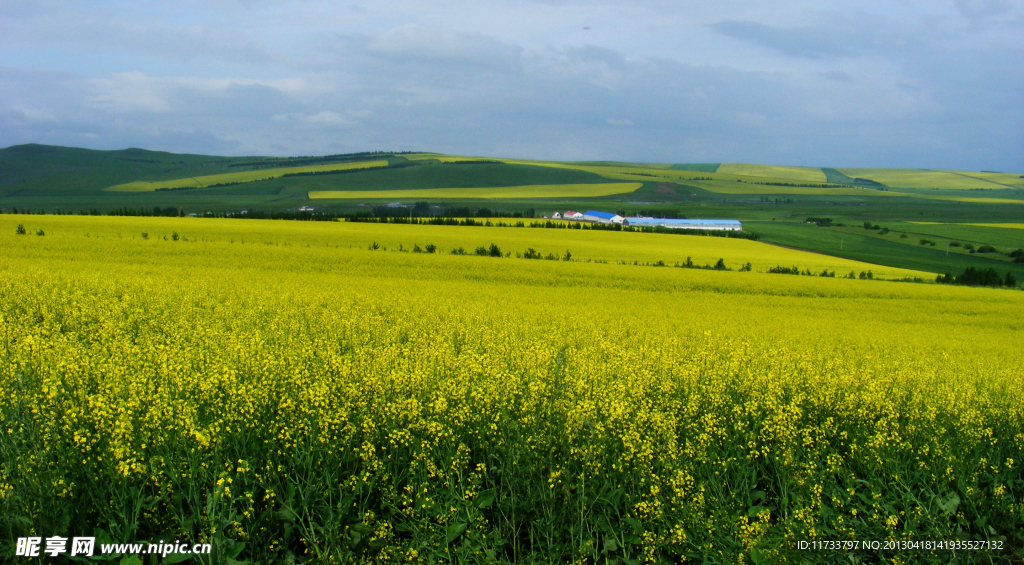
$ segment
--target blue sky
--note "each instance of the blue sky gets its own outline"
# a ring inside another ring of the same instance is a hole
[[[748,162],[817,166],[865,166],[1024,171],[1024,2],[1007,0],[840,2],[728,0],[714,2],[549,0],[415,2],[404,0],[347,3],[312,0],[100,1],[0,0],[0,146],[31,142],[109,149],[131,146],[180,152],[224,154],[312,155],[371,150],[424,150],[463,154],[556,159],[602,159],[669,162]]]

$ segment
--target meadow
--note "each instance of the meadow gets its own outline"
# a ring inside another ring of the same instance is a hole
[[[643,183],[598,183],[586,184],[524,185],[520,186],[416,189],[410,190],[344,191],[311,191],[307,194],[311,200],[328,199],[494,199],[534,199],[557,198],[588,198],[621,194],[632,192],[640,188]]]
[[[278,178],[289,175],[295,176],[388,167],[388,160],[373,160],[360,162],[323,165],[315,165],[269,168],[175,179],[162,181],[135,181],[108,187],[103,190],[113,192],[147,192],[159,190],[187,189],[192,188],[203,188],[246,183]]]
[[[1023,557],[1024,365],[1024,292],[764,273],[773,264],[861,271],[899,279],[910,272],[740,240],[695,236],[568,230],[165,218],[2,215],[0,219],[0,356],[0,555],[10,555],[18,535],[94,535],[115,541],[184,539],[214,543],[211,563],[703,563],[995,562]],[[799,541],[892,540],[910,543],[905,549],[800,550]],[[700,264],[722,258],[732,271],[654,267],[690,257]],[[1000,549],[937,549],[921,542],[987,540]],[[472,250],[494,244],[503,256],[476,256]],[[530,248],[557,260],[515,258]]]

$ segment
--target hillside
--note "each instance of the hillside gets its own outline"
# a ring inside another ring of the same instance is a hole
[[[564,162],[416,153],[379,152],[307,157],[227,157],[169,153],[136,149],[104,151],[30,144],[0,149],[0,211],[123,213],[150,213],[154,208],[201,215],[223,215],[243,211],[297,212],[300,207],[331,214],[367,214],[387,203],[389,214],[409,214],[414,203],[420,202],[418,214],[477,214],[480,209],[507,215],[540,216],[564,209],[597,209],[633,214],[737,219],[767,242],[866,262],[938,273],[994,267],[1024,280],[1024,263],[1016,263],[1010,253],[1024,246],[1024,230],[1016,229],[1024,217],[1024,175],[1015,173],[800,167],[731,163],[673,163]],[[807,223],[807,218],[829,218],[829,223]],[[996,251],[978,253],[988,245]]]

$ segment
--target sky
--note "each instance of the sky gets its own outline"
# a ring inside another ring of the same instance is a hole
[[[457,0],[434,1],[208,0],[149,1],[0,0],[0,147],[30,142],[101,149],[135,148],[222,155],[317,155],[380,150],[564,160],[609,160],[682,163],[743,162],[786,165],[1024,171],[1024,0],[893,0],[889,1],[729,0],[698,2],[671,0]]]

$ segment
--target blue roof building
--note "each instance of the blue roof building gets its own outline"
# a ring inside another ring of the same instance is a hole
[[[623,225],[633,227],[661,227],[673,229],[725,230],[734,231],[738,231],[742,230],[741,222],[737,220],[703,219],[675,219],[640,217],[632,217],[623,219]]]
[[[608,224],[615,223],[622,223],[624,219],[621,215],[591,210],[584,213],[583,218],[584,221],[588,221]]]

